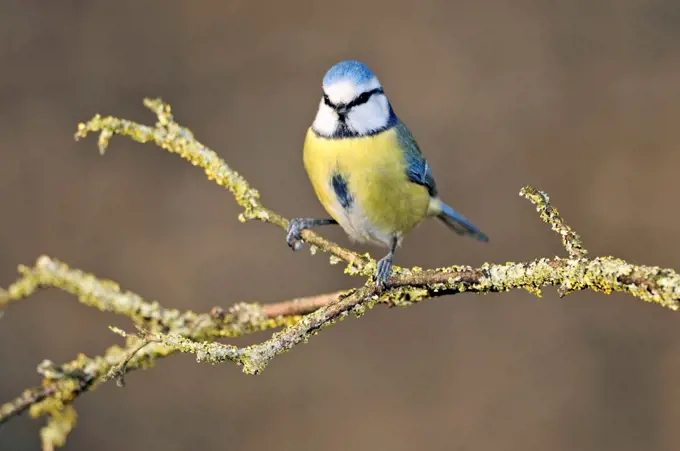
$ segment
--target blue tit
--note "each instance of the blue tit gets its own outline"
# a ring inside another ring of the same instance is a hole
[[[319,201],[331,217],[326,219],[296,218],[290,222],[287,232],[287,243],[295,250],[299,247],[302,230],[324,225],[339,224],[353,241],[377,244],[389,249],[388,254],[378,262],[375,278],[378,287],[385,286],[391,273],[395,251],[404,237],[426,217],[436,217],[459,235],[466,235],[481,241],[488,241],[488,237],[462,215],[440,200],[432,170],[407,127],[396,115],[379,81],[370,69],[361,62],[349,60],[336,64],[325,74],[322,84],[323,93],[316,116],[305,137],[303,153],[304,166]]]

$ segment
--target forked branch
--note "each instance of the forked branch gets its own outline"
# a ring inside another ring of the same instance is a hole
[[[522,288],[539,296],[543,287],[556,286],[561,297],[577,290],[591,290],[608,294],[615,291],[628,293],[643,300],[677,310],[680,304],[680,276],[671,269],[635,265],[613,257],[589,258],[580,238],[566,223],[544,193],[527,186],[519,194],[534,204],[542,220],[560,235],[567,253],[565,257],[539,258],[527,262],[495,264],[486,263],[478,268],[455,266],[433,270],[395,268],[386,289],[378,290],[370,280],[376,262],[367,255],[360,255],[322,238],[309,230],[303,231],[303,238],[314,250],[319,249],[331,254],[331,263],[346,262],[346,273],[369,278],[363,286],[344,291],[268,304],[238,303],[227,310],[217,307],[205,314],[167,309],[132,292],[124,291],[115,283],[72,268],[57,260],[42,255],[32,267],[20,266],[21,277],[5,290],[0,289],[0,310],[9,304],[25,298],[42,288],[58,288],[74,295],[83,304],[130,318],[137,331],[130,333],[114,327],[113,331],[126,338],[124,346],[112,346],[96,357],[80,356],[60,366],[46,360],[37,367],[43,378],[41,386],[28,389],[15,399],[0,406],[0,424],[28,409],[33,417],[48,416],[48,422],[41,432],[44,450],[63,445],[68,434],[75,424],[76,414],[72,404],[77,397],[94,389],[103,382],[114,378],[122,387],[126,373],[132,370],[151,367],[156,360],[178,352],[194,353],[198,361],[210,363],[234,362],[249,374],[258,374],[277,356],[351,314],[360,316],[376,305],[408,306],[426,299],[464,292],[495,293]],[[120,118],[96,116],[77,127],[76,140],[92,132],[99,133],[99,150],[103,153],[113,135],[123,135],[142,143],[152,142],[202,168],[209,179],[230,190],[243,211],[239,217],[243,222],[254,218],[286,229],[289,220],[262,205],[258,192],[211,150],[195,139],[191,131],[175,122],[168,105],[159,100],[146,99],[144,104],[154,112],[159,120],[151,127]],[[215,342],[218,337],[231,337],[274,328],[284,328],[262,343],[244,347]]]

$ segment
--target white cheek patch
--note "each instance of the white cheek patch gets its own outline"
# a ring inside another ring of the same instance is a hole
[[[375,94],[364,104],[358,105],[350,110],[347,117],[347,125],[355,132],[360,135],[370,134],[387,126],[390,119],[390,112],[389,103],[384,94]]]
[[[330,136],[335,132],[339,124],[337,113],[332,108],[325,104],[322,99],[320,103],[313,125],[314,130],[323,135]]]

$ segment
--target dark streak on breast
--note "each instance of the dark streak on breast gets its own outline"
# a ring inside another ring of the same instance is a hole
[[[338,200],[341,206],[345,209],[350,209],[354,201],[354,200],[350,192],[349,192],[346,179],[339,173],[335,173],[331,179],[331,184]]]

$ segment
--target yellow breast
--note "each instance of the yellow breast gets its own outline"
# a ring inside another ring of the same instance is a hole
[[[394,128],[373,136],[338,139],[329,139],[317,136],[310,128],[307,133],[304,146],[304,164],[315,191],[321,203],[328,212],[354,240],[374,242],[389,246],[392,235],[400,238],[414,227],[425,217],[429,202],[429,195],[425,187],[410,182],[406,175],[406,164]],[[348,193],[351,198],[351,205],[344,207],[332,182],[333,176],[340,176],[346,183]]]

